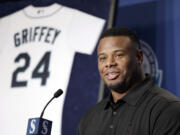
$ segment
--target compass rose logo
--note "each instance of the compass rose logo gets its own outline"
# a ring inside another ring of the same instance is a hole
[[[155,82],[158,86],[161,86],[162,80],[163,71],[162,70],[158,68],[158,61],[156,56],[150,45],[149,45],[145,42],[141,40],[140,43],[141,41],[141,47],[143,54],[143,60],[142,67],[145,73],[147,73],[151,74]]]

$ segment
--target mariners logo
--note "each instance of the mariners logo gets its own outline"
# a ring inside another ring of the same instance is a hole
[[[157,85],[161,86],[162,78],[162,73],[163,75],[162,69],[161,71],[158,67],[158,62],[155,54],[151,47],[145,42],[141,40],[140,43],[141,41],[141,48],[143,52],[143,60],[142,67],[145,73],[147,73],[151,74]]]

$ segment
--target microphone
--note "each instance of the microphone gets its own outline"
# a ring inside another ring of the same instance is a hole
[[[45,110],[49,104],[54,98],[57,98],[64,93],[63,92],[61,89],[58,89],[54,94],[54,95],[46,105],[43,110],[41,114],[40,118],[42,118]]]
[[[63,91],[60,89],[58,89],[54,94],[54,95],[45,106],[39,118],[31,118],[28,120],[28,124],[27,131],[26,135],[50,135],[51,133],[52,121],[42,118],[45,110],[51,101],[55,98],[57,98],[63,94]]]

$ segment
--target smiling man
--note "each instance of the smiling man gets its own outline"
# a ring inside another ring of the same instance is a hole
[[[167,91],[155,85],[151,76],[147,74],[145,75],[143,71],[141,66],[143,59],[143,55],[140,46],[140,42],[137,36],[131,30],[124,28],[111,28],[104,32],[101,37],[100,40],[97,53],[98,57],[98,67],[100,75],[102,79],[110,90],[111,94],[105,99],[96,105],[87,112],[82,119],[79,125],[78,130],[78,135],[180,135],[180,100],[176,97]]]

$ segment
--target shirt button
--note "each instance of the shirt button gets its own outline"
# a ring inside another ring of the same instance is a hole
[[[112,129],[114,126],[112,125],[108,126]]]
[[[114,110],[113,115],[116,115],[118,113],[115,111]]]

